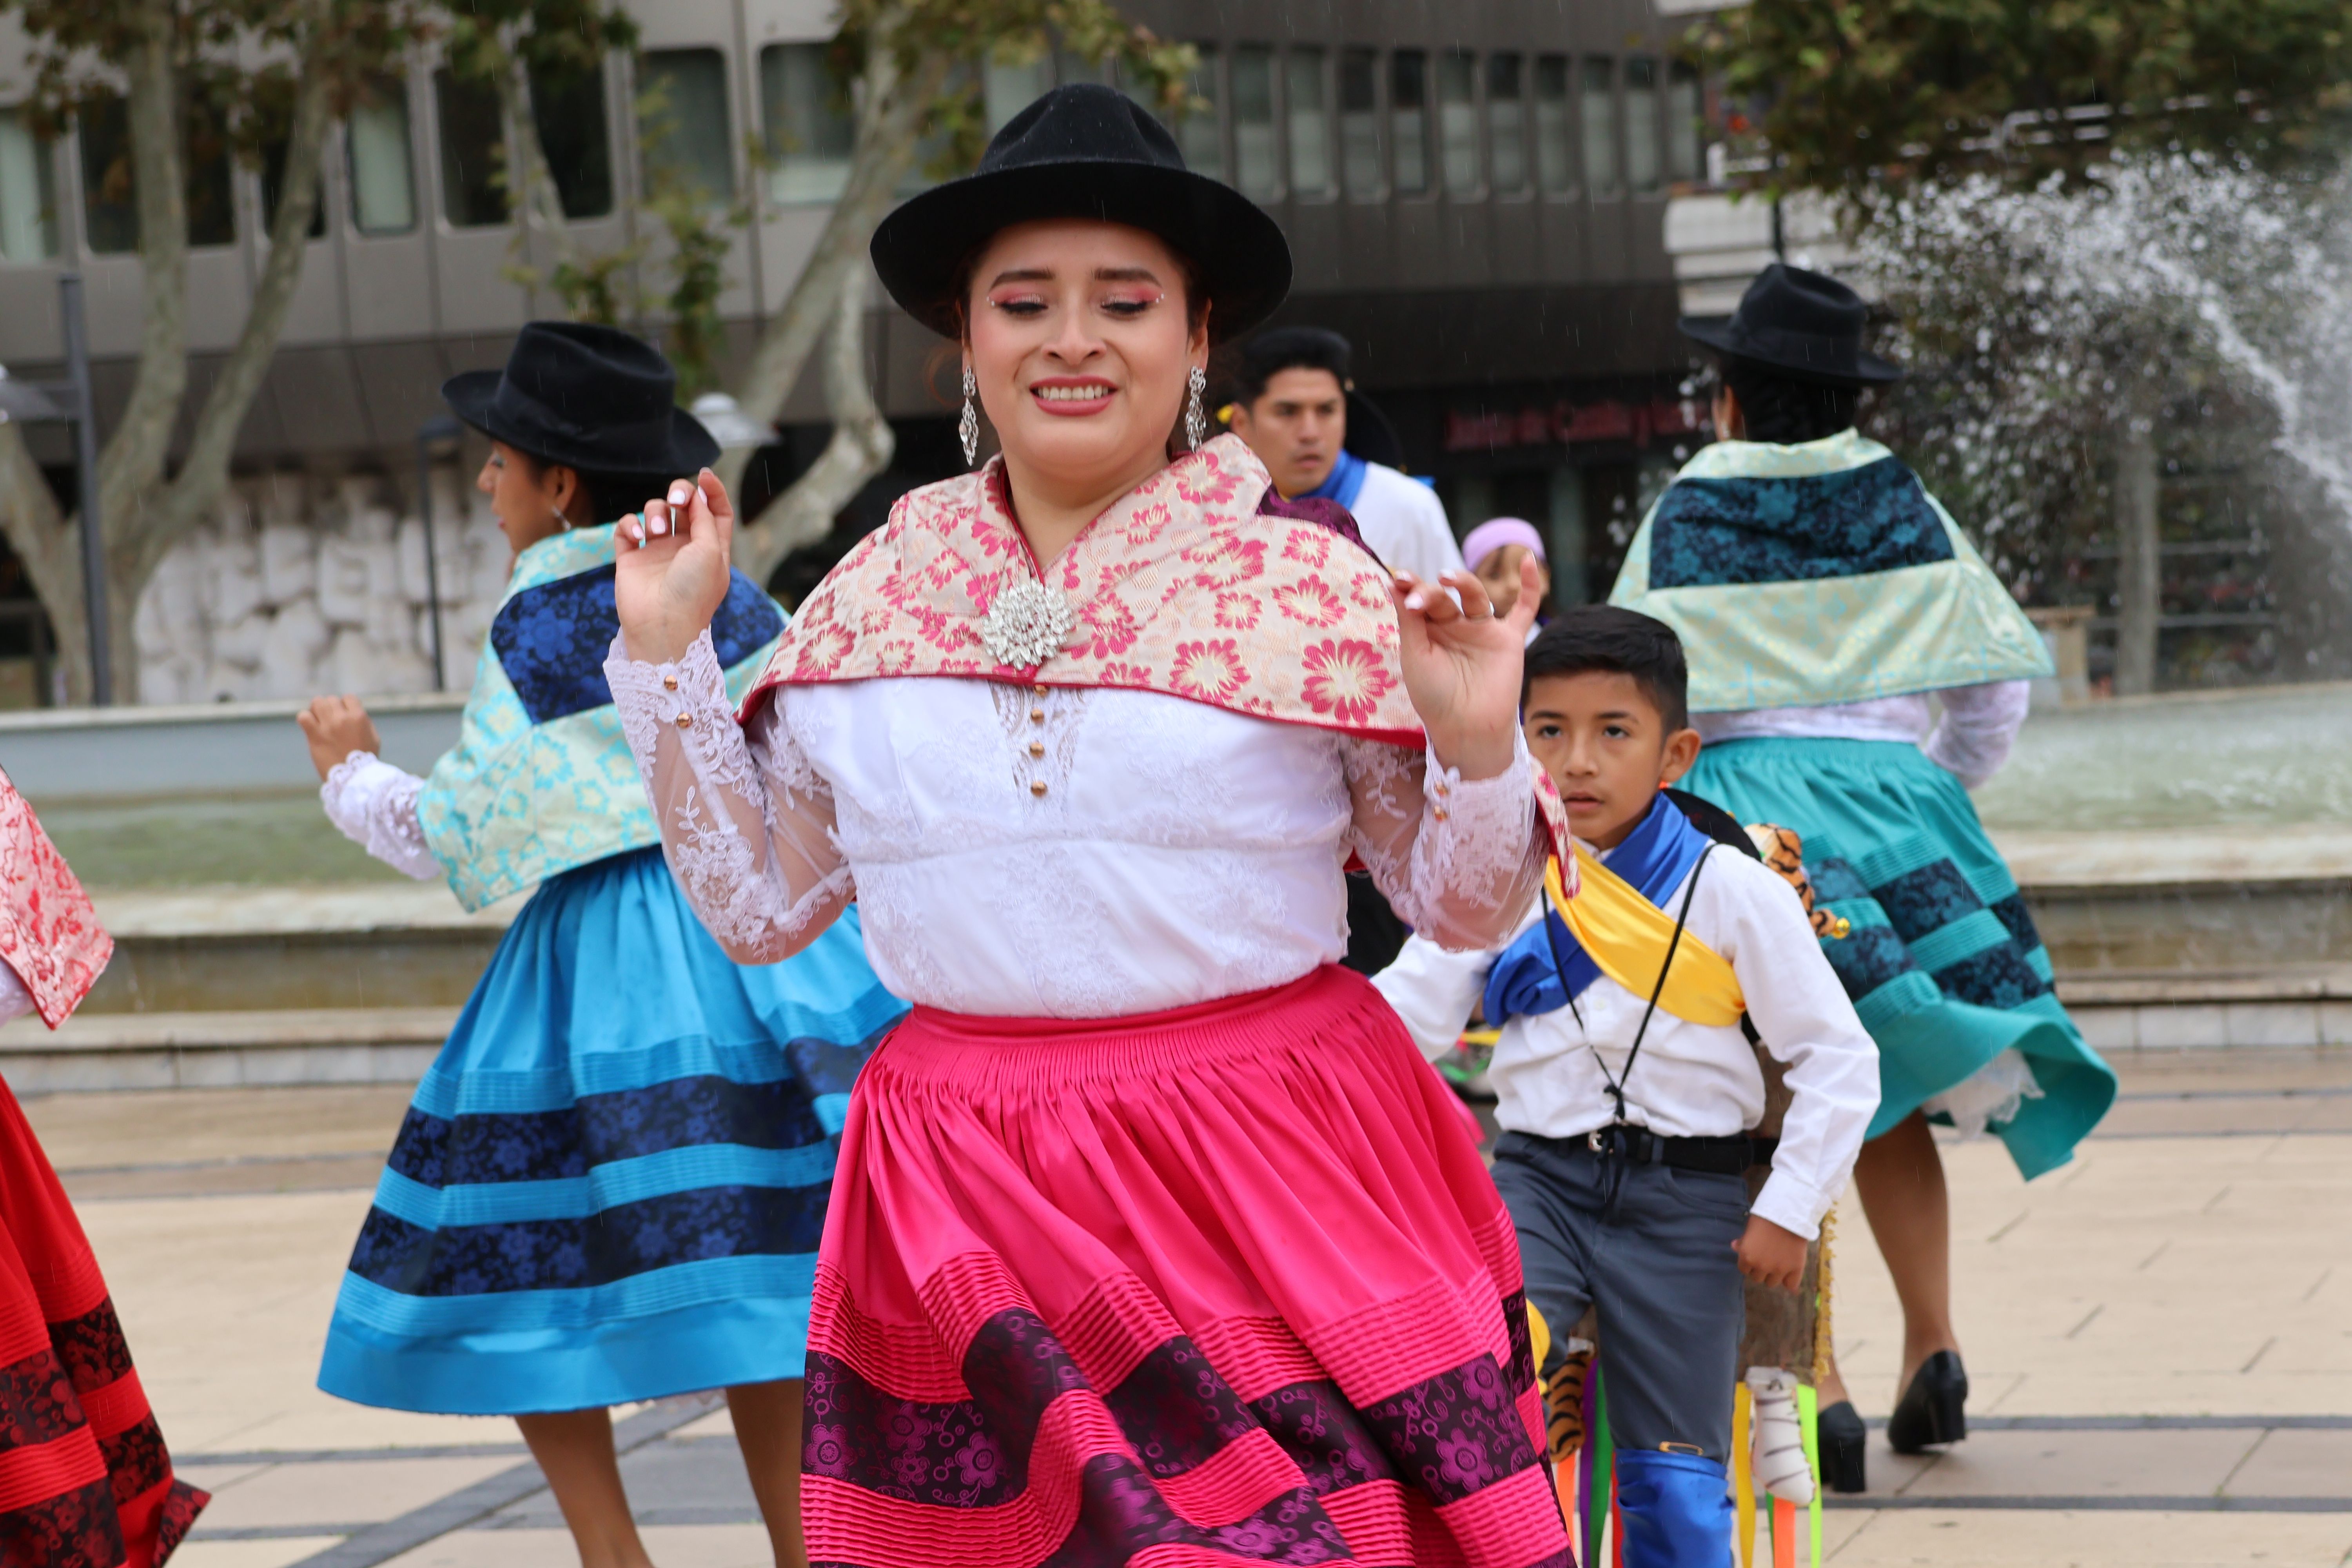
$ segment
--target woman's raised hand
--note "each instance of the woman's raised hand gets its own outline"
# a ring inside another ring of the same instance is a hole
[[[1480,580],[1468,571],[1446,571],[1439,584],[1423,584],[1409,572],[1394,573],[1391,589],[1401,623],[1401,658],[1406,688],[1439,761],[1472,781],[1497,776],[1508,767],[1515,750],[1525,640],[1535,616],[1541,587],[1532,555],[1521,563],[1521,593],[1510,614],[1497,616]],[[1443,589],[1449,587],[1459,595],[1460,605]]]
[[[641,513],[623,520],[615,529],[617,612],[630,658],[663,664],[679,659],[710,623],[729,590],[733,516],[730,499],[716,475],[706,467],[695,481],[674,480],[666,498],[649,500]]]

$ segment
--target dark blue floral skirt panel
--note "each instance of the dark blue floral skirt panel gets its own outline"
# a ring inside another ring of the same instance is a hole
[[[656,849],[597,861],[545,882],[509,931],[408,1110],[342,1282],[319,1380],[325,1392],[367,1405],[424,1412],[512,1415],[583,1408],[802,1375],[814,1264],[849,1089],[866,1055],[905,1010],[867,968],[854,910],[801,954],[774,966],[737,966],[696,920]]]

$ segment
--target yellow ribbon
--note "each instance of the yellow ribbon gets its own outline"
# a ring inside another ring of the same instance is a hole
[[[1546,868],[1546,895],[1601,973],[1645,1002],[1656,986],[1671,942],[1674,948],[1673,966],[1659,994],[1659,1007],[1690,1023],[1717,1026],[1735,1025],[1746,1011],[1744,996],[1731,964],[1685,929],[1675,943],[1675,920],[1578,845],[1574,848],[1580,884],[1572,899],[1564,893],[1557,857]]]

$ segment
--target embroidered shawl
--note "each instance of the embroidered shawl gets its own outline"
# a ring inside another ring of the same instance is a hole
[[[918,489],[900,500],[885,526],[860,542],[799,607],[744,711],[773,686],[908,676],[957,676],[1009,682],[1150,690],[1255,716],[1418,747],[1423,732],[1404,689],[1388,575],[1377,560],[1349,535],[1289,508],[1262,510],[1272,479],[1241,438],[1227,434],[1177,459],[1097,517],[1042,574],[1075,612],[1076,626],[1060,649],[1035,667],[1001,666],[984,650],[978,626],[1002,593],[1040,574],[1005,497],[1001,457],[979,471]]]
[[[2052,667],[2042,639],[1940,504],[1887,448],[1850,430],[1820,441],[1791,446],[1726,441],[1703,448],[1675,477],[1637,531],[1610,599],[1670,624],[1684,641],[1690,672],[1689,707],[1696,712],[1824,705],[2050,674]]]
[[[0,773],[0,958],[20,979],[45,1023],[53,1029],[75,1010],[110,961],[114,943],[100,922],[89,897],[40,825],[32,809],[5,775]]]
[[[611,524],[561,533],[522,551],[483,647],[457,748],[437,763],[418,798],[419,825],[462,905],[474,910],[568,869],[660,841],[635,759],[625,740],[602,665],[618,631]],[[739,571],[711,627],[714,642],[731,692],[739,696],[768,662],[784,622],[777,606]]]

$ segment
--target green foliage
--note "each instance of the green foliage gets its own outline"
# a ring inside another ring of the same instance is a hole
[[[1720,79],[1731,101],[1762,106],[1733,124],[1775,156],[1772,187],[1863,195],[1877,189],[1987,168],[2031,183],[2056,170],[2073,178],[2118,148],[2217,151],[2268,166],[2335,152],[2352,116],[2352,11],[2339,0],[1759,0],[1706,22],[1692,37],[1690,48]]]
[[[332,80],[331,108],[339,116],[367,93],[373,81],[397,70],[404,52],[435,34],[425,0],[184,0],[157,7],[138,0],[19,0],[0,5],[0,15],[15,12],[26,35],[34,87],[27,104],[34,130],[46,136],[58,135],[79,114],[121,96],[116,75],[138,41],[143,17],[159,14],[165,19],[181,89],[183,163],[192,169],[228,153],[254,167],[288,135],[297,72],[326,71]],[[118,198],[126,194],[130,176],[126,152],[120,167],[100,174]]]

